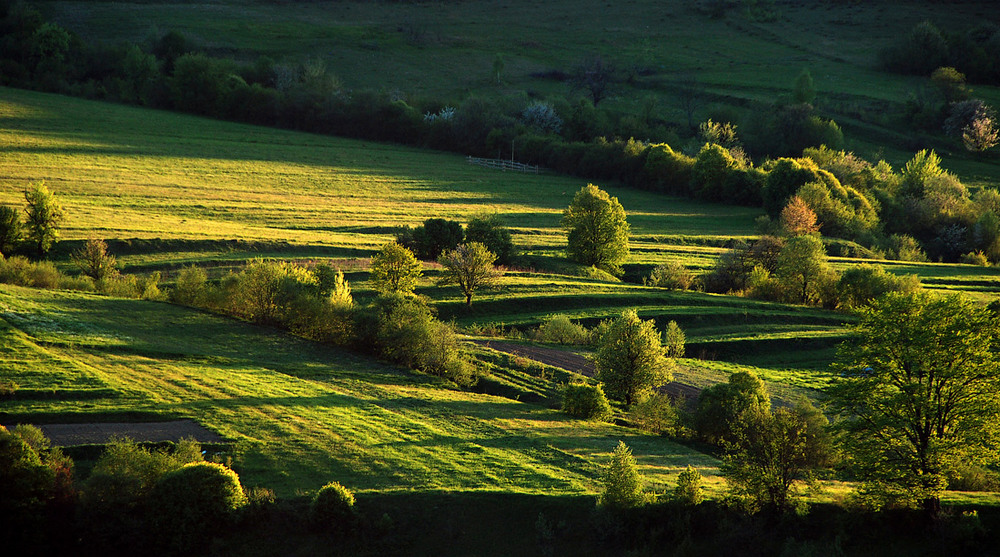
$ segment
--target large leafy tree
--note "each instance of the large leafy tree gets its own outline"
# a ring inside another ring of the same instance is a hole
[[[831,273],[824,246],[819,238],[811,235],[802,235],[790,239],[781,250],[777,259],[777,274],[783,285],[788,288],[792,299],[802,303],[807,303],[817,300],[821,297],[817,289],[820,282]]]
[[[589,184],[577,193],[569,206],[564,212],[561,226],[568,231],[568,254],[571,259],[585,265],[591,265],[615,273],[622,271],[620,265],[628,255],[629,251],[628,241],[629,226],[626,220],[626,213],[616,197],[612,197],[593,184]]]
[[[864,484],[862,492],[876,497],[877,502],[893,501],[920,505],[933,516],[940,510],[940,494],[946,486],[948,474],[961,464],[982,464],[997,459],[996,447],[1000,437],[1000,360],[997,355],[999,332],[997,317],[988,309],[960,296],[932,297],[925,293],[907,294],[888,294],[863,311],[854,331],[855,338],[841,346],[834,368],[841,376],[828,390],[834,408],[842,417],[843,441]]]
[[[497,256],[486,248],[483,244],[476,242],[471,242],[446,251],[439,257],[438,262],[444,267],[439,285],[457,284],[466,298],[466,305],[471,307],[473,294],[481,288],[486,288],[494,286],[502,275],[501,271],[494,266]]]
[[[616,509],[624,509],[640,506],[646,502],[648,498],[643,490],[642,479],[637,469],[636,462],[630,449],[623,441],[620,441],[612,453],[611,459],[603,475],[604,488],[597,501],[600,506]]]
[[[612,398],[623,401],[627,406],[642,400],[655,388],[671,380],[671,361],[665,357],[660,335],[655,328],[655,323],[651,320],[642,321],[634,310],[626,310],[617,318],[608,324],[600,338],[595,356],[597,371],[597,378],[604,383],[607,394]]]

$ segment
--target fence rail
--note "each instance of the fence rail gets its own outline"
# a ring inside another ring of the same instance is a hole
[[[468,156],[467,159],[469,163],[489,168],[498,169],[504,171],[514,171],[528,173],[539,173],[539,166],[535,165],[530,165],[509,160],[484,158]]]

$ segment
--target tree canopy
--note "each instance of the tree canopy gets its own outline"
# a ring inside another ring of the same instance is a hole
[[[569,206],[564,212],[561,226],[568,231],[568,254],[570,259],[585,265],[591,265],[615,273],[621,272],[621,263],[629,254],[628,236],[629,230],[625,211],[616,197],[612,197],[593,184],[589,184],[577,193]]]
[[[384,245],[372,259],[371,268],[371,277],[372,287],[381,294],[403,293],[408,295],[415,288],[417,279],[421,276],[421,264],[410,250],[393,241]]]
[[[656,330],[654,320],[640,320],[635,310],[626,310],[614,321],[610,322],[600,338],[595,356],[597,371],[597,378],[604,383],[606,392],[611,398],[623,401],[628,405],[641,401],[655,388],[671,380],[671,362],[665,357],[659,334]]]
[[[995,447],[1000,438],[1000,360],[997,355],[999,325],[992,311],[960,296],[933,297],[926,293],[886,295],[861,312],[861,319],[854,329],[854,338],[841,346],[834,368],[841,376],[828,390],[834,409],[843,417],[844,442],[860,477],[866,482],[861,490],[879,502],[921,503],[928,512],[935,515],[940,506],[939,495],[946,488],[948,474],[961,464],[981,464],[997,458]]]
[[[26,216],[27,239],[35,245],[40,256],[51,250],[52,245],[58,240],[58,232],[57,228],[64,218],[64,213],[60,205],[44,183],[38,183],[23,193],[27,204],[25,208]]]
[[[466,305],[471,306],[473,294],[481,288],[494,286],[502,274],[493,264],[498,257],[479,242],[471,242],[446,251],[439,257],[438,261],[443,267],[443,273],[439,281],[439,285],[457,284],[466,298]]]

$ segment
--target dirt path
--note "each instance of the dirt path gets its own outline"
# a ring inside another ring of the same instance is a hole
[[[583,356],[563,350],[552,348],[530,346],[501,341],[487,340],[474,340],[478,344],[502,352],[523,357],[566,370],[582,374],[589,377],[593,377],[596,371],[594,363]],[[694,404],[702,390],[694,386],[673,381],[660,388],[660,392],[666,393],[674,398],[682,398],[689,404]]]
[[[191,420],[179,420],[167,422],[128,423],[52,424],[37,425],[51,441],[54,446],[72,446],[92,444],[104,444],[114,437],[126,437],[137,442],[179,441],[184,438],[192,438],[201,443],[217,443],[226,442],[224,438]],[[5,426],[11,428],[14,424]]]

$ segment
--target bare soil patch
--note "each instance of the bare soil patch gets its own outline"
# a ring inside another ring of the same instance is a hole
[[[51,424],[42,424],[37,426],[51,441],[54,446],[72,446],[107,443],[113,438],[128,438],[136,442],[146,442],[179,441],[185,438],[190,438],[202,443],[219,443],[227,441],[222,436],[205,428],[192,420],[178,420],[166,422],[129,423]]]

